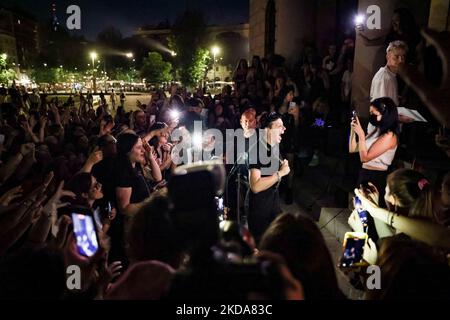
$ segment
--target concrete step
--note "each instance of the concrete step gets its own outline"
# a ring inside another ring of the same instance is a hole
[[[335,199],[332,194],[326,194],[325,196],[318,200],[314,203],[311,209],[311,215],[315,221],[319,221],[320,215],[323,207],[335,207]]]
[[[310,167],[305,170],[304,174],[300,179],[303,181],[307,182],[307,183],[318,187],[319,188],[324,189],[328,187],[329,186],[332,175],[325,171],[327,170],[320,166],[316,167]]]
[[[294,201],[300,205],[300,206],[309,210],[313,207],[315,203],[323,194],[324,190],[314,185],[309,184],[298,181],[294,183]]]
[[[348,219],[351,213],[350,209],[346,208],[338,208],[322,207],[318,224],[320,229],[326,229],[336,238],[338,242],[343,243],[345,233],[351,231],[352,231],[348,223]]]

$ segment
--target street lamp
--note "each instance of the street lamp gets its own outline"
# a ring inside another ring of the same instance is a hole
[[[135,62],[134,56],[132,52],[128,52],[127,54],[126,52],[126,57],[133,62]],[[130,84],[131,82],[131,74],[130,74],[133,68],[131,64],[130,65],[129,67],[130,71],[129,69],[128,78]]]
[[[215,75],[216,69],[216,57],[220,52],[220,48],[218,46],[214,46],[212,47],[213,59],[213,91],[215,91],[215,83],[216,73]]]
[[[95,51],[92,51],[90,54],[90,56],[92,60],[92,70],[93,84],[93,88],[94,94],[96,91],[96,87],[95,70],[95,60],[97,59],[98,55]]]

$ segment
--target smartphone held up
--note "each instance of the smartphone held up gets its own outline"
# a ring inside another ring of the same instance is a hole
[[[99,245],[97,230],[93,215],[86,212],[76,212],[75,210],[71,213],[71,217],[73,222],[73,231],[76,242],[78,253],[82,255],[87,257],[91,257],[98,251]]]
[[[366,264],[363,261],[364,248],[368,240],[368,236],[366,233],[354,232],[346,232],[344,239],[343,250],[343,254],[340,261],[340,267],[343,268],[360,267]]]

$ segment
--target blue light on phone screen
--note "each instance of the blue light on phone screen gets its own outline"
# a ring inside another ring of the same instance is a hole
[[[72,217],[75,235],[77,244],[78,252],[83,255],[89,257],[93,256],[98,249],[98,244],[97,237],[94,225],[94,221],[92,217],[87,215],[72,213]]]

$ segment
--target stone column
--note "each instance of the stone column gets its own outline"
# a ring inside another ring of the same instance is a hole
[[[250,0],[249,15],[249,50],[250,48],[249,56],[258,55],[261,57],[264,57],[265,40],[265,13],[267,0]]]
[[[378,45],[370,46],[366,45],[361,36],[356,35],[354,67],[352,90],[354,104],[356,109],[361,117],[368,117],[369,111],[369,99],[371,82],[374,75],[384,63],[385,59],[385,49],[384,45]],[[391,20],[394,9],[395,1],[371,0],[359,0],[358,13],[361,14],[366,14],[367,8],[371,5],[378,5],[381,10],[381,26],[382,30],[378,32],[381,35],[389,32],[391,25]]]
[[[354,65],[353,86],[353,99],[357,110],[362,117],[367,117],[369,110],[369,98],[371,82],[374,75],[385,62],[385,51],[386,47],[384,45],[374,46],[367,46],[361,37],[357,35],[356,40],[356,45]],[[434,25],[445,25],[442,16],[438,18],[440,10],[448,12],[448,4],[450,0],[410,0],[407,2],[400,0],[391,1],[383,0],[359,0],[359,4],[358,13],[365,13],[369,5],[378,5],[381,10],[381,25],[382,29],[380,33],[388,33],[391,27],[391,21],[394,9],[401,7],[405,7],[409,9],[415,18],[420,27],[427,27],[432,19]],[[435,6],[434,13],[429,6],[430,2]]]
[[[276,3],[276,36],[275,53],[279,54],[286,58],[286,62],[289,67],[291,67],[297,62],[301,52],[304,40],[315,40],[316,36],[316,0],[304,0],[300,1],[296,0],[278,0]]]

